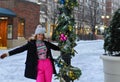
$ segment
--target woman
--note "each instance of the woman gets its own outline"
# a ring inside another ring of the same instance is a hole
[[[52,78],[52,74],[54,73],[55,74],[56,72],[54,64],[52,55],[51,54],[51,49],[56,50],[60,50],[59,47],[49,42],[45,41],[44,40],[45,36],[44,38],[45,28],[41,27],[41,25],[38,25],[35,31],[35,34],[34,39],[30,40],[24,45],[15,49],[12,50],[7,53],[5,53],[0,56],[2,59],[8,56],[11,56],[15,54],[20,53],[26,50],[27,50],[27,54],[25,70],[25,77],[33,79],[36,79],[36,82],[51,82]]]

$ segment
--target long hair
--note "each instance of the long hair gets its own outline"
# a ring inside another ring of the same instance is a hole
[[[30,41],[31,40],[37,40],[37,33],[36,35],[33,35],[27,39]],[[45,38],[45,34],[43,34],[43,39],[42,39],[44,42]]]

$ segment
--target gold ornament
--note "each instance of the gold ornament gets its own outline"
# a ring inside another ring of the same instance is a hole
[[[69,77],[73,80],[75,80],[75,75],[73,71],[69,71],[68,74]]]
[[[68,0],[65,1],[68,3]]]
[[[72,31],[72,26],[69,25],[68,28],[69,26],[69,31]]]

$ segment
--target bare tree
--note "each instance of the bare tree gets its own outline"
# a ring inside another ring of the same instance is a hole
[[[100,18],[99,12],[98,14],[99,10],[99,4],[97,0],[91,0],[91,3],[88,4],[88,6],[90,14],[89,13],[90,17],[90,25],[92,29],[93,38],[91,39],[95,39],[96,38],[95,35],[95,27],[99,22],[100,21],[96,19],[98,19],[99,16]]]

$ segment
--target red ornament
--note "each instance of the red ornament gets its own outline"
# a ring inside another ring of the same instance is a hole
[[[66,41],[67,39],[67,38],[63,33],[61,34],[60,35],[60,40],[62,41]]]

